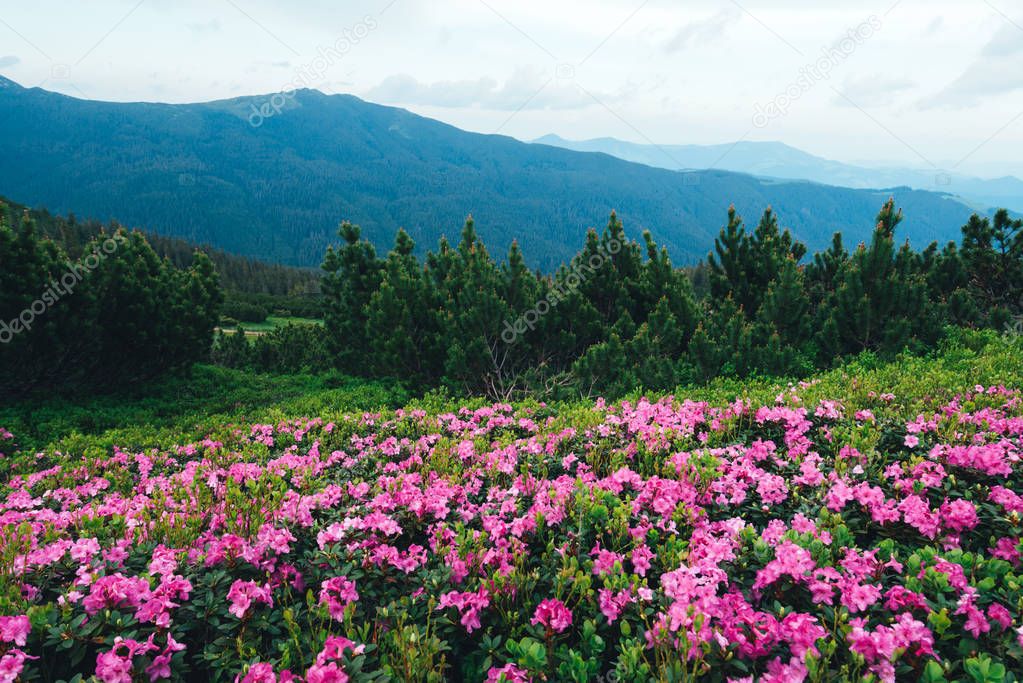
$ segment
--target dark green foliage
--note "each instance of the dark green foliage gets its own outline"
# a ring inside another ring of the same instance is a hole
[[[294,374],[326,371],[331,365],[322,328],[317,325],[289,323],[257,336],[252,345],[252,366],[278,374]]]
[[[779,231],[777,219],[770,207],[766,209],[755,231],[751,234],[746,232],[740,217],[733,206],[728,211],[728,222],[715,242],[715,253],[709,256],[711,295],[717,299],[731,298],[750,320],[756,315],[768,286],[777,276],[783,263],[790,258],[798,262],[806,252],[806,246],[794,240],[789,230]]]
[[[384,265],[376,258],[376,251],[372,244],[362,239],[359,227],[345,221],[339,228],[339,234],[344,240],[344,244],[336,251],[332,248],[328,248],[322,267],[325,273],[321,285],[325,300],[325,321],[328,332],[327,347],[339,369],[357,375],[366,374],[370,369],[364,356],[368,341],[366,328],[369,315],[368,307],[372,296],[380,287]]]
[[[799,265],[806,251],[768,208],[753,232],[747,232],[733,206],[706,266],[687,270],[674,267],[666,251],[645,231],[642,245],[628,238],[618,214],[612,213],[604,231],[589,230],[579,253],[551,277],[530,271],[518,243],[513,243],[503,264],[492,259],[469,217],[456,248],[442,238],[436,251],[417,260],[413,239],[402,230],[384,261],[355,225],[341,225],[342,247],[328,250],[324,261],[325,327],[267,337],[248,345],[239,335],[220,338],[214,356],[222,364],[276,372],[316,368],[323,348],[331,366],[346,373],[395,378],[416,391],[443,386],[460,394],[483,395],[502,400],[529,393],[558,398],[577,394],[615,396],[638,390],[660,391],[721,376],[801,376],[863,351],[887,358],[905,349],[931,349],[946,325],[993,326],[1005,320],[1019,296],[1019,226],[1000,213],[991,224],[978,218],[964,229],[964,247],[932,245],[919,252],[896,244],[896,230],[903,218],[891,199],[882,207],[871,242],[847,254],[840,234],[806,266]],[[311,346],[308,356],[276,348],[284,343]],[[707,294],[698,303],[690,274]],[[983,306],[992,305],[1003,313],[990,315]],[[255,353],[261,343],[274,350]]]
[[[33,391],[72,389],[84,385],[104,389],[150,379],[167,372],[187,368],[207,355],[223,297],[215,269],[210,259],[199,252],[188,270],[180,270],[157,256],[141,233],[118,230],[111,234],[100,232],[82,247],[79,257],[73,260],[55,243],[37,234],[32,217],[26,213],[14,229],[7,226],[4,211],[0,210],[0,343],[0,395],[9,400]]]
[[[241,325],[233,333],[220,330],[216,333],[215,340],[210,356],[211,362],[224,367],[235,369],[242,369],[251,367],[254,356],[251,346],[246,337],[246,331]]]
[[[815,348],[812,342],[813,334],[810,301],[805,287],[803,274],[797,266],[795,258],[786,259],[775,279],[771,281],[758,312],[754,330],[757,347],[756,366],[772,376],[798,376],[807,374],[814,368]]]
[[[928,294],[925,277],[908,245],[896,252],[894,230],[902,219],[901,211],[897,211],[891,198],[879,213],[874,234],[869,246],[862,245],[842,266],[836,277],[835,288],[825,305],[828,311],[820,337],[821,346],[832,356],[858,353],[865,350],[877,350],[888,353],[899,351],[917,339],[927,339],[935,332],[926,317]]]
[[[844,246],[841,232],[836,232],[828,249],[814,254],[813,260],[805,268],[805,276],[807,292],[811,305],[815,308],[819,307],[835,287],[837,277],[848,257],[848,253]]]
[[[754,350],[753,327],[747,320],[741,308],[730,298],[715,302],[715,307],[707,310],[693,337],[688,352],[695,379],[699,381],[707,381],[719,375],[746,377],[751,372],[754,362]]]
[[[70,270],[64,255],[54,243],[40,238],[31,217],[26,213],[12,230],[0,215],[0,395],[17,396],[37,387],[47,387],[65,383],[74,384],[90,375],[85,369],[101,348],[98,325],[99,307],[95,283],[81,278],[84,269]],[[74,306],[60,305],[61,297],[77,296]]]
[[[733,207],[705,266],[679,270],[648,231],[640,243],[627,237],[622,219],[613,211],[603,231],[589,230],[580,252],[551,276],[532,271],[516,242],[501,263],[492,258],[469,217],[456,248],[442,238],[436,251],[419,260],[412,236],[401,230],[385,260],[354,224],[341,223],[341,247],[328,249],[323,263],[322,299],[292,287],[289,294],[232,291],[225,309],[214,258],[197,251],[183,270],[158,254],[141,233],[90,231],[73,220],[46,219],[61,242],[41,238],[31,214],[0,232],[0,310],[9,324],[40,297],[54,300],[30,320],[32,328],[0,346],[3,385],[9,393],[86,384],[108,387],[137,383],[206,358],[227,367],[284,374],[338,370],[347,375],[392,378],[417,392],[439,387],[504,400],[531,393],[558,398],[581,394],[621,395],[636,390],[660,391],[721,376],[797,376],[865,351],[887,358],[905,349],[930,349],[947,325],[1002,328],[1019,314],[1023,284],[1021,223],[1000,211],[992,220],[973,218],[964,228],[963,246],[933,244],[921,251],[895,245],[902,214],[890,199],[880,211],[872,240],[847,254],[840,234],[806,266],[799,265],[806,252],[769,208],[751,233]],[[236,322],[260,322],[269,314],[323,313],[325,325],[289,325],[247,338],[243,329],[211,339],[220,310]],[[53,288],[70,270],[74,292],[59,296]],[[61,244],[75,248],[78,261],[70,261]],[[706,295],[697,298],[694,280]]]
[[[510,371],[509,362],[514,353],[514,344],[509,344],[501,339],[505,321],[509,320],[513,312],[505,299],[502,274],[476,233],[474,222],[470,216],[466,221],[458,248],[453,253],[445,278],[437,284],[446,356],[443,372],[448,383],[457,390],[469,395],[485,394],[505,398],[514,387],[515,378]]]
[[[318,279],[315,283],[316,293],[308,293],[288,295],[244,292],[225,288],[225,296],[224,315],[248,322],[262,322],[269,316],[306,318],[307,319],[322,319],[324,315],[324,300],[319,291],[320,284]],[[252,320],[230,314],[231,310],[251,316]]]
[[[1009,317],[1023,313],[1023,219],[1012,219],[1005,209],[997,211],[993,220],[973,215],[963,229],[962,257],[976,301],[986,310],[991,324],[1003,325]]]
[[[232,254],[207,246],[200,246],[187,241],[143,231],[147,241],[160,257],[169,259],[176,268],[185,269],[191,266],[197,251],[205,253],[214,263],[222,286],[229,298],[264,307],[270,310],[281,308],[293,309],[291,315],[314,318],[321,316],[318,300],[320,274],[315,270],[276,265]],[[89,243],[102,232],[116,233],[120,225],[113,223],[107,228],[95,220],[80,221],[72,214],[66,217],[55,216],[44,210],[31,209],[1,198],[6,205],[7,224],[16,224],[23,213],[28,212],[41,236],[50,238],[73,259],[79,258]]]
[[[625,348],[617,334],[612,332],[607,341],[592,345],[572,366],[572,372],[583,396],[600,395],[620,396],[636,386],[637,378],[631,371],[625,355]]]
[[[389,253],[379,289],[373,293],[368,304],[367,337],[377,344],[367,360],[372,363],[372,371],[379,376],[394,376],[406,379],[415,386],[436,384],[441,376],[443,351],[440,347],[439,327],[436,308],[432,305],[436,295],[429,278],[423,272],[413,254],[414,243],[405,231],[401,230],[396,237],[394,249]]]
[[[323,372],[331,368],[333,360],[328,351],[322,326],[303,323],[288,323],[261,334],[248,336],[243,326],[239,326],[234,332],[218,331],[210,355],[211,361],[218,365],[229,368],[273,373],[281,375]]]
[[[221,312],[224,319],[229,318],[242,323],[260,323],[265,321],[271,312],[265,307],[245,301],[234,299],[235,300],[226,300]]]

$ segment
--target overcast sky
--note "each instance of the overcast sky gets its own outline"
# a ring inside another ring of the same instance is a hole
[[[571,139],[610,136],[637,142],[710,144],[746,140],[779,140],[822,156],[843,161],[1023,176],[1023,2],[1015,0],[872,0],[820,3],[803,0],[447,0],[303,1],[237,0],[95,0],[74,2],[0,0],[0,73],[23,84],[101,100],[188,102],[278,91],[296,84],[400,106],[476,132],[498,132],[529,140],[551,132]]]

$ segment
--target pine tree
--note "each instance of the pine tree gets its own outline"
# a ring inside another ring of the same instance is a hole
[[[728,222],[715,240],[715,252],[708,255],[707,261],[709,268],[710,296],[716,300],[723,300],[730,297],[734,300],[738,299],[742,304],[742,295],[737,292],[743,283],[747,282],[752,275],[747,272],[749,260],[749,243],[741,216],[738,215],[734,205],[728,208]]]
[[[566,287],[577,290],[599,314],[605,326],[610,327],[621,317],[627,313],[636,319],[641,305],[641,289],[642,255],[639,245],[627,239],[622,222],[613,211],[605,229],[598,238],[595,231],[589,230],[584,248],[571,262],[566,278]],[[573,287],[574,277],[578,279],[578,284]]]
[[[44,389],[78,381],[85,375],[88,365],[98,346],[95,323],[95,297],[91,295],[87,283],[80,282],[77,276],[64,277],[68,261],[65,254],[51,240],[39,238],[33,218],[26,211],[13,229],[7,225],[5,211],[0,211],[0,395],[10,400],[36,389]],[[77,302],[69,299],[78,294]]]
[[[440,341],[432,295],[428,289],[429,283],[414,253],[414,242],[404,230],[398,231],[393,249],[388,255],[380,288],[371,296],[367,316],[367,338],[369,343],[366,351],[376,375],[399,377],[416,387],[426,387],[436,384],[442,375],[443,361],[439,347]]]
[[[501,339],[505,323],[514,317],[501,293],[501,274],[475,231],[471,215],[466,221],[457,250],[448,264],[449,272],[440,286],[444,316],[442,323],[442,339],[446,342],[445,381],[456,390],[472,395],[484,394],[493,398],[506,399],[522,387],[512,365],[514,346]]]
[[[222,331],[217,332],[211,354],[212,363],[230,368],[239,369],[247,368],[253,365],[252,350],[243,327],[239,325],[233,333]]]
[[[176,270],[169,261],[159,258],[141,233],[124,231],[114,226],[112,234],[101,231],[84,246],[78,259],[72,261],[56,244],[37,235],[31,219],[26,215],[16,232],[0,224],[0,318],[9,328],[12,319],[25,328],[0,347],[0,385],[11,397],[35,390],[61,391],[86,386],[91,389],[120,388],[169,372],[185,369],[208,355],[221,295],[215,269],[207,258],[198,255],[189,270]]]
[[[337,251],[328,247],[322,267],[324,276],[321,284],[325,303],[325,325],[328,347],[337,368],[354,375],[365,375],[370,368],[366,360],[368,345],[367,329],[368,307],[372,296],[379,289],[383,274],[383,263],[377,258],[375,249],[371,243],[362,239],[359,227],[344,221],[339,228],[339,234],[345,242]]]
[[[637,387],[638,381],[627,358],[625,346],[617,334],[612,332],[607,341],[592,345],[572,366],[572,374],[575,378],[580,392],[585,398],[599,395],[607,397],[618,397]]]
[[[647,250],[647,261],[644,266],[641,281],[641,290],[644,294],[642,300],[644,311],[651,316],[663,305],[671,315],[679,333],[677,348],[673,351],[679,353],[683,351],[695,329],[698,322],[700,313],[692,283],[686,272],[673,266],[665,248],[658,248],[648,230],[643,235]]]
[[[988,324],[1000,328],[1010,316],[1023,313],[1023,219],[1012,219],[1007,211],[1003,209],[996,212],[993,220],[974,214],[963,228],[962,248],[961,253],[970,282],[970,287],[976,299],[988,314]]]
[[[804,373],[812,369],[814,353],[810,346],[812,335],[810,304],[804,286],[802,273],[797,266],[794,258],[790,257],[784,263],[777,279],[769,286],[757,315],[755,337],[758,348],[757,367],[773,375],[782,375]]]
[[[827,250],[815,254],[812,262],[808,264],[805,270],[806,287],[811,306],[815,310],[823,304],[834,291],[837,285],[837,278],[849,256],[844,247],[841,232],[835,232],[831,244]]]
[[[697,381],[707,381],[720,375],[746,377],[754,370],[754,330],[752,324],[748,322],[741,308],[730,297],[720,301],[712,302],[714,307],[706,309],[702,319],[693,336],[688,349],[688,363],[692,374]]]
[[[752,235],[746,232],[733,205],[728,211],[728,223],[715,241],[715,254],[709,255],[708,261],[711,271],[711,294],[716,299],[733,298],[748,319],[752,320],[758,311],[764,294],[770,283],[776,279],[784,262],[790,258],[798,262],[806,253],[806,246],[795,240],[787,229],[783,231],[779,230],[777,218],[770,207],[766,209]]]
[[[831,356],[873,350],[889,353],[900,350],[912,342],[925,326],[921,312],[925,306],[926,286],[922,274],[915,272],[911,255],[906,248],[897,253],[894,244],[894,232],[903,215],[894,209],[894,199],[889,199],[880,212],[870,246],[861,245],[843,267],[837,278],[838,284],[828,303],[827,320],[820,338],[821,345]]]

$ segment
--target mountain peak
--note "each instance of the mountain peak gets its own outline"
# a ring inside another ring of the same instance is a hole
[[[21,85],[12,80],[7,78],[0,74],[0,88],[19,89],[24,89]]]
[[[604,223],[613,205],[633,236],[647,229],[681,263],[693,263],[706,255],[719,231],[726,207],[732,202],[748,218],[758,216],[769,203],[797,237],[813,248],[826,248],[835,229],[845,231],[853,242],[870,233],[881,201],[876,193],[792,182],[768,182],[713,166],[724,150],[705,154],[714,174],[692,173],[683,179],[675,171],[622,160],[606,154],[584,154],[545,145],[529,145],[507,137],[471,133],[401,109],[366,102],[352,95],[327,95],[312,89],[191,104],[90,102],[33,88],[27,97],[9,86],[0,90],[4,118],[0,140],[0,188],[14,199],[50,209],[135,225],[246,255],[310,266],[320,262],[342,219],[361,225],[363,235],[382,250],[390,249],[397,227],[404,226],[422,251],[433,247],[447,226],[456,230],[469,212],[477,219],[481,237],[500,253],[516,238],[531,266],[551,271],[574,256],[573,245],[588,226]],[[918,243],[953,238],[972,211],[932,193],[898,193],[912,219],[901,232]],[[175,203],[189,208],[189,221],[165,207]],[[663,148],[654,148],[651,162],[666,159]]]

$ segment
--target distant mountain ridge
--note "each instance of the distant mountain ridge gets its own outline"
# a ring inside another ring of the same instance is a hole
[[[352,220],[382,250],[390,249],[396,228],[405,226],[421,251],[435,248],[441,234],[456,240],[466,214],[473,214],[479,232],[497,258],[517,238],[530,265],[550,270],[571,257],[582,243],[587,226],[603,227],[612,208],[619,212],[631,237],[648,228],[680,264],[706,257],[732,203],[752,225],[764,209],[771,204],[783,223],[813,249],[825,247],[836,229],[844,232],[851,245],[868,236],[881,203],[892,193],[908,216],[899,233],[917,244],[956,239],[972,208],[941,194],[905,189],[873,191],[767,179],[721,170],[680,173],[605,156],[525,143],[503,136],[472,133],[400,109],[368,103],[356,97],[301,89],[291,96],[265,95],[194,104],[116,103],[82,100],[0,79],[0,192],[24,203],[130,225],[249,256],[300,266],[317,266],[341,219]]]
[[[568,140],[556,135],[547,135],[532,142],[578,151],[605,153],[621,159],[672,170],[716,168],[774,178],[807,180],[831,185],[863,189],[903,186],[957,195],[976,208],[986,210],[995,207],[1008,208],[1016,212],[1023,212],[1023,180],[1012,176],[990,179],[982,179],[960,174],[947,174],[937,170],[932,171],[898,168],[871,168],[834,161],[813,155],[780,142],[741,141],[734,143],[711,145],[656,145],[632,143],[612,138],[600,138],[578,141]]]

